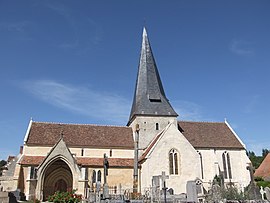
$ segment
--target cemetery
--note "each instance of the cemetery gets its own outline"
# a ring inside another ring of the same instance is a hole
[[[211,203],[242,202],[250,203],[255,202],[270,202],[270,188],[265,186],[265,188],[257,186],[254,177],[254,169],[251,165],[247,167],[248,172],[249,170],[251,182],[242,192],[236,187],[233,184],[224,186],[224,176],[215,176],[212,183],[209,191],[203,191],[202,183],[200,179],[187,181],[186,186],[186,193],[175,195],[173,189],[167,187],[166,182],[169,178],[164,171],[158,176],[153,176],[151,187],[145,189],[142,193],[138,193],[137,184],[134,184],[133,188],[123,190],[120,183],[118,187],[109,187],[107,183],[107,179],[109,171],[109,165],[110,165],[108,157],[104,153],[103,165],[104,175],[105,173],[103,184],[98,180],[93,186],[94,187],[87,188],[87,192],[85,197],[76,194],[76,190],[69,192],[57,192],[49,197],[47,201],[58,203],[66,202],[73,203],[83,202],[88,203],[125,203],[129,202],[138,203],[162,203],[194,203],[207,202]],[[25,200],[21,195],[19,190],[7,192],[8,191],[3,191],[3,186],[0,185],[0,203],[9,203],[24,202]],[[29,202],[36,202],[35,199]]]

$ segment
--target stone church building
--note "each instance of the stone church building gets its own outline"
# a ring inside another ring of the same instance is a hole
[[[215,175],[222,175],[226,184],[233,184],[241,189],[249,184],[250,178],[246,167],[250,162],[246,154],[245,146],[238,136],[227,122],[206,122],[178,121],[178,114],[171,105],[165,94],[145,28],[143,29],[142,44],[135,91],[129,119],[126,126],[114,126],[83,124],[71,124],[30,121],[27,131],[24,138],[24,142],[19,155],[9,162],[8,169],[0,181],[5,190],[13,191],[17,189],[24,193],[27,199],[35,198],[43,200],[56,191],[65,191],[75,189],[86,198],[88,189],[94,187],[97,182],[104,183],[104,172],[103,168],[104,154],[108,156],[109,166],[107,180],[109,186],[115,188],[115,192],[126,190],[132,191],[134,182],[138,183],[138,192],[144,193],[145,189],[160,183],[153,181],[164,172],[168,177],[166,184],[168,188],[172,188],[175,194],[186,193],[186,185],[188,181],[199,181],[205,192],[209,190]],[[138,165],[138,171],[134,166]]]

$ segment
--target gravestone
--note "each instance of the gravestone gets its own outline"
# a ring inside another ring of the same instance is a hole
[[[265,187],[265,192],[267,200],[270,201],[270,188],[269,187]]]
[[[162,188],[164,192],[163,195],[164,193],[164,202],[166,203],[167,201],[166,197],[167,193],[166,195],[167,191],[166,182],[166,179],[169,179],[169,176],[165,174],[165,171],[162,171],[162,175],[160,175],[160,176],[162,183]]]
[[[168,188],[168,192],[170,195],[174,195],[174,191],[171,187],[169,190]]]
[[[101,199],[100,195],[101,193],[101,183],[102,182],[98,181],[96,183],[96,202],[98,202],[99,203]]]
[[[197,187],[196,182],[194,181],[187,181],[186,188],[187,198],[187,202],[198,202]]]
[[[160,198],[160,176],[153,176],[152,179],[152,197],[155,201],[156,200]]]
[[[0,203],[9,203],[9,199],[8,192],[5,192],[1,191],[0,194]]]
[[[250,200],[259,200],[261,199],[261,195],[259,187],[255,184],[254,177],[254,168],[251,163],[250,165],[249,163],[249,166],[247,166],[247,170],[248,170],[250,174],[250,178],[251,180],[249,185],[248,186],[247,192]]]
[[[262,186],[261,185],[260,190],[262,200],[264,200],[264,196],[265,192]]]

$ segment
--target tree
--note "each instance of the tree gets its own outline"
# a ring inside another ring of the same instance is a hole
[[[262,149],[262,155],[264,159],[270,151],[267,149]]]
[[[3,168],[7,163],[5,160],[1,160],[0,163],[0,176],[2,176],[2,172]]]
[[[256,156],[256,154],[252,151],[248,151],[247,154],[249,158],[252,163],[253,167],[255,167],[256,170],[260,165],[263,160],[264,157],[262,156]]]

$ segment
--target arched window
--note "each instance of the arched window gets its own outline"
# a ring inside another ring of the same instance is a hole
[[[201,178],[204,179],[203,163],[202,156],[201,152],[197,151],[199,155],[200,161],[201,174]]]
[[[81,152],[81,156],[84,156],[84,149],[82,147]]]
[[[172,175],[178,175],[179,171],[178,170],[178,154],[176,150],[175,149],[171,149],[173,150],[170,150],[169,155],[169,173]]]
[[[232,179],[232,175],[231,166],[229,153],[225,151],[222,155],[223,168],[224,172],[224,178],[227,179]]]
[[[101,182],[101,171],[99,169],[98,174],[97,181]]]
[[[112,157],[112,149],[110,149],[110,157]]]
[[[96,172],[97,171],[93,170],[92,177],[92,183],[96,183]]]
[[[155,129],[158,130],[159,130],[159,123],[156,123],[155,125]]]

